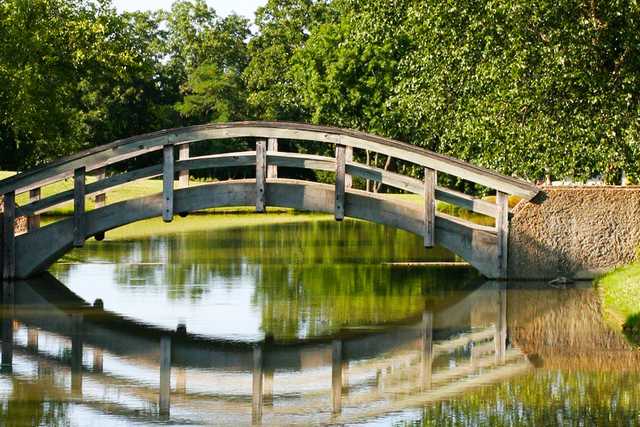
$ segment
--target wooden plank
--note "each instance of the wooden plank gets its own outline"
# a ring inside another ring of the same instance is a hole
[[[229,153],[192,157],[188,160],[180,161],[176,162],[175,170],[180,171],[186,169],[190,170],[216,168],[246,166],[253,166],[256,162],[256,151],[247,151],[245,152]]]
[[[96,209],[104,207],[106,204],[106,197],[107,197],[105,192],[100,192],[94,195],[94,199],[95,207]],[[97,179],[97,182],[104,180],[106,177],[106,168],[102,167],[94,171],[94,175]]]
[[[170,413],[170,392],[171,364],[171,338],[168,336],[162,336],[160,343],[160,370],[159,411],[161,416],[168,417]]]
[[[108,189],[112,189],[131,182],[143,179],[150,178],[162,175],[162,165],[154,165],[149,167],[138,169],[132,171],[111,176],[102,180],[87,184],[85,187],[86,195],[92,195]],[[37,202],[32,203],[23,206],[18,209],[18,215],[28,216],[34,214],[43,212],[49,209],[73,200],[74,194],[74,190],[69,190],[46,197]]]
[[[187,188],[189,185],[189,169],[181,169],[179,172],[179,188]],[[178,149],[178,160],[180,161],[184,160],[188,160],[190,155],[190,144],[181,144]]]
[[[13,190],[44,186],[44,181],[51,178],[68,176],[75,169],[83,166],[90,170],[156,150],[167,144],[179,144],[203,140],[247,137],[309,140],[342,145],[368,150],[411,162],[420,166],[431,168],[473,182],[530,200],[539,192],[538,188],[528,182],[501,174],[449,157],[428,151],[406,143],[349,130],[292,123],[256,122],[243,122],[241,123],[213,124],[162,131],[130,138],[85,151],[57,161],[47,167],[24,173],[0,181],[0,194]]]
[[[86,238],[85,209],[85,195],[86,173],[85,168],[81,167],[74,171],[74,212],[73,216],[74,220],[74,241],[73,243],[75,247],[82,247]]]
[[[342,413],[342,341],[338,340],[334,340],[332,343],[332,412],[334,415]]]
[[[263,399],[263,354],[261,346],[255,346],[253,350],[253,360],[252,383],[252,424],[258,424],[262,421]]]
[[[496,199],[497,210],[496,223],[497,245],[497,263],[500,279],[506,279],[508,275],[508,243],[509,221],[508,216],[509,212],[508,199],[508,195],[502,192],[497,192]]]
[[[40,226],[40,215],[36,214],[28,216],[28,230],[29,232],[37,230]],[[36,188],[29,191],[29,203],[35,203],[41,199],[41,188]]]
[[[335,211],[334,216],[337,221],[344,219],[345,213],[345,184],[346,162],[346,147],[338,144],[336,147],[336,160],[335,205]]]
[[[424,182],[424,246],[431,249],[435,244],[435,219],[436,207],[435,190],[437,182],[437,173],[434,169],[425,168],[424,175],[425,173]]]
[[[267,158],[267,179],[274,179],[278,178],[278,166],[274,164],[269,163]],[[267,151],[271,153],[278,152],[278,138],[269,138],[268,141]]]
[[[432,376],[433,348],[433,312],[423,312],[422,327],[422,337],[420,375],[420,386],[423,391],[431,388]]]
[[[266,169],[267,161],[266,152],[267,152],[265,140],[258,140],[256,143],[256,212],[263,213],[266,209],[266,205],[265,201],[266,197]]]
[[[2,230],[3,234],[2,239],[2,252],[1,256],[2,260],[2,276],[5,280],[15,278],[16,260],[15,235],[15,192],[10,192],[5,194],[4,193],[3,203],[2,226]]]
[[[174,198],[174,191],[173,187],[174,183],[174,147],[171,145],[165,145],[163,148],[163,222],[171,222],[173,219],[174,208],[173,204]]]
[[[353,162],[353,147],[348,146],[347,148],[346,146],[346,163],[348,164]],[[352,175],[347,172],[345,175],[345,189],[349,189],[353,187],[353,182]]]

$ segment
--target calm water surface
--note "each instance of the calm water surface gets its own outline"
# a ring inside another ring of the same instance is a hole
[[[356,221],[337,223],[313,217],[307,222],[260,224],[260,217],[193,217],[182,221],[200,221],[201,230],[150,237],[138,232],[145,224],[133,225],[128,234],[108,234],[105,242],[88,241],[85,247],[71,252],[42,277],[4,287],[2,314],[2,370],[0,374],[0,425],[243,425],[258,423],[269,425],[312,424],[355,425],[640,425],[640,355],[604,323],[597,293],[589,283],[558,290],[545,284],[487,282],[444,250],[424,250],[420,238],[389,228]]]

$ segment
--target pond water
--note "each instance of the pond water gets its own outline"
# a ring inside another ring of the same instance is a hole
[[[146,231],[163,228],[159,221],[133,225],[69,253],[44,276],[3,286],[2,325],[2,369],[0,373],[0,425],[246,425],[250,424],[281,425],[636,425],[640,423],[640,355],[605,323],[596,289],[589,282],[558,289],[543,283],[503,283],[487,281],[443,249],[424,250],[420,238],[394,229],[358,221],[335,222],[320,216],[294,216],[216,215],[176,219],[191,224],[189,231],[157,235]]]

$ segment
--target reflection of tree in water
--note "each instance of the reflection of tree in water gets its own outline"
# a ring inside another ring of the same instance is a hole
[[[442,249],[425,250],[421,238],[400,230],[359,221],[315,221],[307,222],[183,233],[135,241],[116,241],[91,244],[72,254],[87,261],[115,263],[115,280],[119,285],[129,287],[165,287],[171,299],[198,299],[215,287],[225,287],[231,292],[238,282],[256,284],[252,303],[261,308],[264,332],[280,338],[332,332],[342,327],[367,324],[377,324],[419,315],[424,307],[423,286],[439,281],[451,284],[451,271],[416,268],[393,267],[382,263],[393,261],[450,261],[456,258]],[[459,270],[463,277],[476,276],[467,270]]]
[[[460,398],[436,403],[425,407],[422,414],[422,425],[429,426],[528,425],[532,426],[571,425],[602,426],[609,425],[637,425],[640,421],[636,407],[640,401],[640,388],[636,387],[640,379],[640,374],[567,371],[537,371],[512,379],[497,385],[488,386],[468,393]]]
[[[31,426],[42,425],[46,426],[69,425],[67,414],[68,404],[57,400],[52,390],[52,386],[51,382],[45,379],[37,382],[30,382],[11,377],[12,393],[0,402],[0,425],[5,426]]]
[[[458,294],[465,280],[474,285],[476,275],[468,270],[458,270],[427,268],[402,268],[385,265],[297,265],[263,268],[254,296],[254,303],[262,308],[262,328],[265,333],[281,339],[332,334],[343,328],[382,324],[420,317],[426,304],[431,305],[434,301],[448,299],[453,292]]]

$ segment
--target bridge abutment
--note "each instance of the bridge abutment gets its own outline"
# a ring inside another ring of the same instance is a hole
[[[640,244],[640,187],[595,186],[591,187],[547,187],[530,202],[521,202],[514,210],[510,224],[509,243],[509,279],[552,279],[561,276],[576,279],[589,279],[614,268],[634,261]]]

